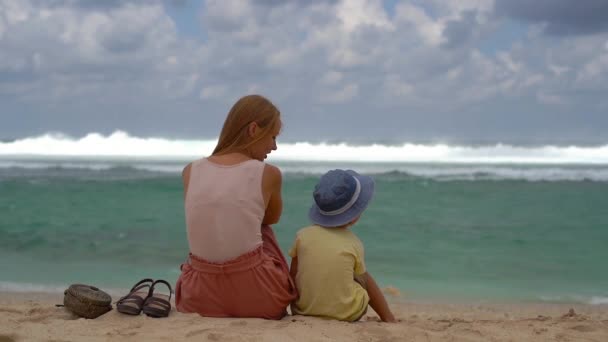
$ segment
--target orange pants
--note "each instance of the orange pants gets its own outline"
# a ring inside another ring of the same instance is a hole
[[[257,249],[242,255],[233,260],[223,263],[211,263],[190,254],[186,263],[182,264],[182,272],[176,284],[175,298],[177,311],[187,313],[198,313],[203,316],[214,317],[254,317],[270,319],[280,319],[287,314],[286,307],[297,297],[297,290],[289,274],[289,269],[270,226],[262,226],[261,230],[262,234],[263,245]]]

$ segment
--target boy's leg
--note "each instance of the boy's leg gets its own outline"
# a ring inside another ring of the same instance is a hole
[[[367,291],[367,283],[364,276],[362,275],[355,275],[354,278],[355,282],[357,282],[359,284]]]

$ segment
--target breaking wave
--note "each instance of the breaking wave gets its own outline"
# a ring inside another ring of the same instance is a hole
[[[271,154],[269,161],[318,161],[350,162],[444,163],[475,163],[556,164],[608,164],[608,145],[598,146],[536,146],[532,147],[501,144],[478,146],[404,143],[399,145],[390,145],[374,144],[359,146],[346,143],[323,143],[298,142],[294,143],[281,143],[278,150]],[[123,158],[166,160],[186,160],[211,154],[217,140],[192,140],[139,137],[132,136],[121,130],[106,136],[98,133],[92,133],[80,138],[74,138],[58,133],[50,133],[34,137],[29,137],[8,142],[0,142],[0,158],[31,157],[58,157]]]

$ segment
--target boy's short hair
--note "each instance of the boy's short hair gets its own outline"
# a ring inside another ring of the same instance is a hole
[[[344,226],[360,216],[367,207],[373,196],[374,192],[374,182],[372,178],[367,176],[361,175],[352,170],[346,170],[336,169],[330,171],[323,175],[315,187],[313,194],[313,203],[309,211],[309,217],[312,222],[321,226],[334,228]]]

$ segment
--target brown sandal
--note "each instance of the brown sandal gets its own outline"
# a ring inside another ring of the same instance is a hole
[[[157,318],[168,317],[171,310],[171,304],[170,302],[173,291],[170,284],[164,280],[155,280],[150,288],[149,294],[143,305],[143,312],[148,316]],[[163,294],[158,294],[154,293],[155,287],[159,283],[165,284],[169,290],[169,295]]]
[[[134,315],[139,315],[141,312],[145,302],[151,292],[152,286],[155,282],[151,279],[147,278],[140,281],[133,286],[128,294],[117,301],[116,304],[117,311],[125,314]]]

